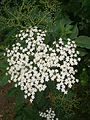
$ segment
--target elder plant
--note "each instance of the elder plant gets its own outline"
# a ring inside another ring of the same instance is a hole
[[[24,31],[25,30],[20,30],[20,33],[16,35],[17,43],[12,45],[12,49],[5,49],[7,50],[6,57],[7,55],[7,60],[9,64],[9,67],[7,67],[7,71],[6,75],[10,75],[11,77],[11,79],[7,81],[9,82],[13,82],[15,83],[15,87],[20,86],[21,90],[24,91],[24,97],[27,98],[29,97],[31,103],[35,98],[35,94],[38,90],[40,92],[45,90],[47,87],[46,83],[49,81],[56,81],[56,89],[64,93],[65,94],[67,94],[68,90],[68,88],[71,88],[73,84],[74,84],[79,81],[79,80],[75,78],[75,74],[77,71],[74,67],[78,65],[78,63],[80,60],[79,55],[79,51],[76,50],[76,45],[74,41],[73,41],[69,38],[67,38],[67,43],[64,43],[62,38],[59,38],[59,40],[52,43],[53,45],[53,47],[48,46],[50,45],[45,44],[45,37],[47,33],[47,30],[43,31],[37,27],[29,27],[29,28]]]

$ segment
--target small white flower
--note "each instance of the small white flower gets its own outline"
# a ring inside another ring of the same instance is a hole
[[[77,84],[79,81],[77,78],[76,80]]]
[[[27,97],[27,95],[24,95],[25,100]]]

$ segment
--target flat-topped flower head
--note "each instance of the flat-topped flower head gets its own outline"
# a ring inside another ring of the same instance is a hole
[[[11,77],[12,78],[8,81],[11,82],[11,81],[15,83],[15,87],[20,86],[21,90],[23,90],[25,95],[24,96],[25,98],[29,97],[31,103],[35,98],[35,94],[37,91],[41,91],[40,92],[45,90],[47,86],[46,87],[46,82],[50,81],[51,80],[52,82],[55,81],[57,82],[56,87],[57,90],[59,90],[65,94],[67,94],[67,89],[68,87],[71,88],[75,82],[78,82],[78,79],[75,79],[75,73],[77,72],[74,68],[74,66],[76,66],[80,60],[80,58],[78,58],[79,53],[80,52],[76,51],[76,46],[75,42],[68,38],[66,44],[64,44],[62,38],[59,39],[59,42],[54,41],[53,43],[54,47],[51,48],[51,47],[44,42],[46,34],[46,31],[41,31],[43,30],[36,28],[38,27],[29,27],[26,31],[22,30],[20,30],[20,33],[16,35],[16,37],[18,42],[17,43],[12,45],[12,49],[6,49],[7,51],[7,60],[9,64],[9,66],[7,69],[7,75],[8,73]]]

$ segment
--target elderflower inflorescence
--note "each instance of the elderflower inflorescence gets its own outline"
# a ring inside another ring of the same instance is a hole
[[[47,110],[44,112],[39,112],[39,114],[42,118],[46,118],[46,120],[58,120],[60,119],[54,117],[56,116],[54,111],[52,111],[52,108],[49,108],[49,110]]]
[[[11,81],[15,82],[15,87],[20,86],[21,88],[21,90],[23,90],[25,94],[24,98],[30,97],[30,101],[32,102],[33,101],[35,97],[35,93],[38,91],[44,91],[46,88],[47,87],[45,83],[49,81],[49,80],[57,82],[56,89],[60,90],[65,94],[67,94],[67,90],[68,86],[70,89],[74,83],[79,81],[77,80],[79,79],[75,79],[75,74],[77,71],[78,70],[74,70],[74,66],[77,65],[80,60],[78,57],[79,52],[77,51],[76,50],[76,45],[74,41],[71,41],[68,37],[67,42],[68,43],[64,45],[62,38],[60,38],[58,44],[57,42],[53,42],[53,48],[52,48],[48,45],[44,43],[46,34],[46,31],[43,31],[39,29],[36,27],[31,27],[25,31],[21,30],[20,33],[15,37],[19,40],[18,41],[17,43],[12,45],[12,49],[7,49],[7,60],[9,64],[9,67],[7,68],[7,72],[11,77],[12,78],[8,81],[11,82]]]

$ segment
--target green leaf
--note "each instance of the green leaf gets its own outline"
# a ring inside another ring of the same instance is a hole
[[[15,104],[15,106],[14,111],[17,113],[15,114],[19,114],[17,115],[21,114],[24,106],[24,103],[20,103],[22,104]]]
[[[6,69],[7,66],[8,68],[8,64],[6,60],[4,59],[2,60],[0,60],[0,68]]]
[[[58,38],[61,36],[61,37],[65,37],[71,34],[72,32],[72,24],[71,26],[72,21],[68,18],[66,17],[64,17],[55,21],[52,29],[53,29],[54,35],[57,39]]]
[[[26,115],[27,117],[32,119],[33,117],[33,109],[28,107],[25,107],[24,110],[25,117]]]
[[[9,79],[9,76],[3,75],[0,80],[0,86],[3,86],[7,84]]]
[[[79,37],[75,39],[77,46],[84,48],[90,49],[90,37],[86,36],[79,36]]]
[[[19,103],[19,105],[24,103],[24,95],[23,90],[22,92],[18,86],[17,88],[13,86],[8,92],[7,96],[9,97],[15,95],[16,95],[15,103],[18,105]]]
[[[78,34],[78,29],[77,25],[75,25],[72,30],[71,38],[76,38]]]
[[[0,50],[0,57],[4,56],[4,52],[1,52]]]
[[[88,54],[86,50],[82,48],[79,48],[78,50],[80,54],[81,58],[82,57]]]
[[[28,107],[30,106],[25,106],[23,110],[24,117],[25,115],[27,119],[28,120],[43,120],[41,119],[40,118],[39,113],[39,109],[38,111],[37,106],[36,108],[34,104],[34,106],[32,105],[33,106]]]
[[[16,104],[20,104],[24,103],[24,95],[23,91],[19,90],[18,92],[17,90],[17,93],[15,102]]]
[[[13,86],[14,87],[10,88],[7,94],[8,97],[15,95],[17,91],[17,90],[18,89]]]
[[[43,92],[37,92],[35,98],[34,103],[38,108],[42,108],[42,107],[47,105],[48,103],[48,102],[45,97]]]

